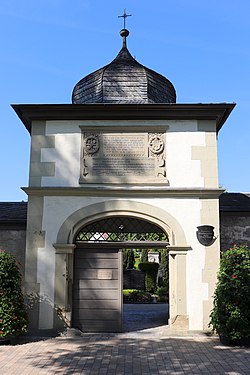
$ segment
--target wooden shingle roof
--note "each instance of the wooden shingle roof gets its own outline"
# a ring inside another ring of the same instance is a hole
[[[72,95],[72,104],[98,103],[135,104],[172,103],[176,103],[176,94],[175,89],[171,82],[166,78],[158,73],[144,66],[135,60],[127,49],[126,42],[126,38],[128,35],[128,31],[124,29],[120,32],[123,37],[123,46],[115,59],[111,63],[81,79],[74,87]]]

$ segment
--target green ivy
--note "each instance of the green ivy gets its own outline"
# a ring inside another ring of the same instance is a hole
[[[222,254],[222,258],[220,264],[220,269],[218,275],[218,280],[214,296],[214,306],[210,316],[210,327],[219,334],[223,334],[231,340],[235,340],[250,337],[250,251],[246,245],[239,246],[235,245],[233,247]]]
[[[26,311],[24,307],[24,301],[22,292],[21,287],[21,276],[18,265],[14,257],[2,250],[0,250],[0,337],[5,337],[14,336],[18,335],[27,331],[27,315]]]

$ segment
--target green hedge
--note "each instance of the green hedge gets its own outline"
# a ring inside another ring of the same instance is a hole
[[[139,263],[138,268],[146,273],[145,281],[146,291],[147,291],[151,293],[155,292],[157,287],[157,276],[159,265],[158,263],[150,262],[146,262],[142,263]]]
[[[123,290],[123,299],[124,303],[140,303],[151,302],[152,300],[151,294],[147,292],[134,289],[127,289]]]
[[[169,300],[168,295],[169,294],[168,292],[168,288],[166,287],[158,287],[156,291],[157,299],[158,302],[167,302],[168,304]]]

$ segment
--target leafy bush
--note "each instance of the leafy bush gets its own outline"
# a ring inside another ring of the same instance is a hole
[[[156,290],[157,284],[157,276],[159,265],[158,263],[152,262],[147,262],[143,263],[139,263],[138,268],[146,273],[145,282],[146,287],[146,291],[152,293]]]
[[[250,337],[250,254],[250,250],[244,245],[240,246],[234,245],[234,247],[223,253],[220,265],[220,269],[218,275],[218,280],[214,296],[214,306],[210,316],[210,325],[215,332],[225,335],[229,340],[245,339]]]
[[[147,292],[134,289],[127,289],[123,290],[123,301],[126,303],[140,303],[151,302],[152,300],[151,294]]]
[[[23,296],[21,288],[21,276],[18,265],[15,259],[12,255],[0,250],[0,337],[16,336],[27,331],[27,315],[24,307],[24,303]]]

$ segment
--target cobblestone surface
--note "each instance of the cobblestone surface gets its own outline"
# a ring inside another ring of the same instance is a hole
[[[81,375],[152,375],[196,375],[200,374],[229,375],[250,375],[250,348],[228,347],[221,345],[217,337],[209,337],[203,334],[178,333],[179,335],[171,333],[166,325],[166,305],[156,305],[143,306],[124,306],[124,333],[116,334],[83,334],[79,337],[79,331],[71,330],[68,335],[56,338],[48,338],[16,345],[0,345],[0,375],[40,375],[63,374],[68,375],[72,374]]]
[[[120,375],[125,374],[129,375],[142,374],[159,374],[180,375],[185,374],[250,375],[250,348],[226,347],[221,345],[217,338],[200,336],[172,337],[162,337],[159,330],[150,329],[139,332],[116,334],[85,334],[80,337],[61,337],[31,342],[13,346],[7,345],[0,345],[0,375],[59,374],[110,375],[115,374]]]

